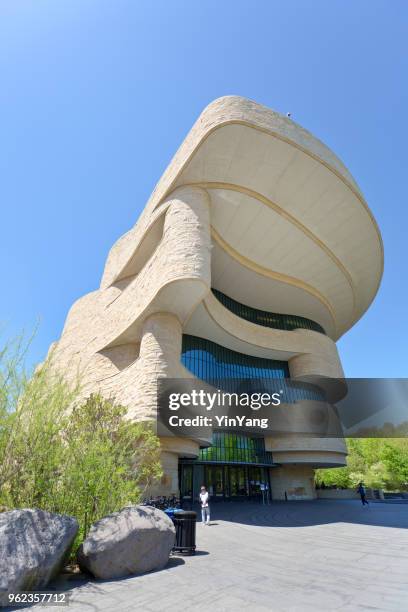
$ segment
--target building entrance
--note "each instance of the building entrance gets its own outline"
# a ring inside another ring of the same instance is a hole
[[[265,499],[270,498],[270,487],[269,470],[266,466],[226,464],[207,464],[195,462],[190,462],[181,460],[179,465],[180,473],[180,491],[182,500],[192,502],[197,501],[201,485],[205,485],[210,494],[212,501]]]

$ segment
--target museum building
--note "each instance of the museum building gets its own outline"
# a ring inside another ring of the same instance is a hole
[[[383,251],[380,231],[356,183],[344,165],[325,145],[291,119],[245,98],[229,96],[215,100],[203,111],[159,181],[136,225],[118,240],[109,253],[99,289],[80,298],[70,309],[60,340],[52,345],[53,358],[59,370],[71,380],[80,374],[84,393],[99,392],[125,405],[132,420],[156,419],[158,379],[183,379],[191,377],[212,384],[230,379],[309,381],[312,376],[333,381],[344,377],[335,342],[362,317],[377,293],[383,270]],[[219,428],[207,438],[161,436],[161,455],[164,474],[157,492],[195,499],[201,484],[206,484],[214,499],[252,499],[267,490],[273,499],[310,499],[314,497],[314,468],[340,467],[346,464],[346,448],[343,438],[309,436],[303,431],[260,435]],[[299,411],[322,398],[297,383],[288,399]]]

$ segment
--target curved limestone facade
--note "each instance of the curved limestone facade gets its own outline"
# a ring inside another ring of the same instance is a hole
[[[335,342],[362,316],[374,298],[382,276],[383,254],[380,232],[358,186],[344,165],[325,145],[293,121],[247,99],[233,96],[217,99],[204,110],[160,180],[136,225],[116,242],[109,253],[99,289],[79,299],[70,310],[60,340],[52,346],[56,365],[70,380],[80,375],[85,395],[97,391],[127,406],[130,419],[155,419],[157,403],[157,379],[198,376],[190,366],[183,348],[187,337],[199,347],[206,340],[213,362],[222,349],[258,363],[278,364],[293,379],[301,381],[313,376],[336,378],[344,377]],[[255,448],[264,461],[249,467],[238,451],[233,453],[234,438],[218,438],[235,460],[209,461],[212,439],[161,438],[164,475],[158,492],[195,496],[199,480],[206,481],[213,495],[245,497],[257,493],[255,482],[267,479],[274,499],[314,497],[313,469],[345,465],[346,455],[344,440],[293,436],[267,437],[261,442],[241,440],[236,448],[249,453]]]

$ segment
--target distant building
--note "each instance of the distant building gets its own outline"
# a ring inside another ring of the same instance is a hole
[[[158,377],[241,378],[289,377],[300,382],[311,375],[335,378],[344,377],[335,342],[365,313],[376,293],[382,276],[383,255],[380,231],[354,179],[338,158],[322,143],[290,119],[246,99],[231,95],[214,101],[202,113],[161,178],[136,225],[116,242],[109,254],[99,289],[79,299],[71,308],[60,340],[53,347],[58,368],[72,376],[80,372],[87,393],[98,391],[126,405],[133,420],[155,417]],[[314,498],[314,468],[345,466],[346,448],[342,438],[311,438],[299,435],[255,437],[217,430],[209,447],[194,438],[169,437],[161,439],[164,474],[160,489],[161,494],[181,493],[183,497],[195,496],[203,482],[215,498],[246,498],[258,495],[266,483],[275,499],[304,499]]]

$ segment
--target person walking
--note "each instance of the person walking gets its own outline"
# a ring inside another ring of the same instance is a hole
[[[209,494],[204,485],[202,487],[201,485],[200,495],[199,493],[201,508],[202,518],[202,522],[205,526],[210,524],[210,515],[209,498]]]
[[[369,503],[366,498],[366,490],[364,485],[363,482],[360,482],[357,490],[360,495],[361,501],[363,506],[365,505],[369,505]]]

